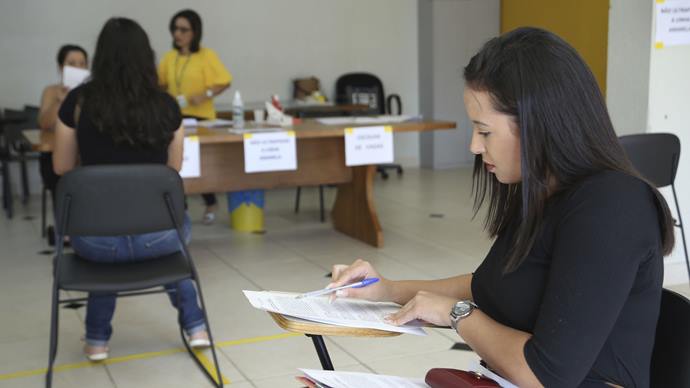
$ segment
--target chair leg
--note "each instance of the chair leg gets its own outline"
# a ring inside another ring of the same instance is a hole
[[[59,290],[54,286],[51,309],[51,320],[49,354],[49,362],[46,374],[46,387],[48,388],[52,387],[53,367],[57,352],[58,340],[59,313],[58,306],[58,302]]]
[[[296,195],[295,202],[294,212],[297,213],[299,212],[300,200],[301,192],[301,188],[302,187],[298,186],[296,191]]]
[[[13,202],[11,186],[9,166],[7,161],[2,161],[2,166],[3,188],[3,206],[5,210],[6,214],[9,219],[12,219],[13,215]]]
[[[28,203],[29,197],[29,182],[27,168],[27,163],[26,156],[24,152],[22,152],[19,157],[20,168],[22,181],[22,204],[25,205]]]
[[[334,368],[329,355],[324,341],[321,335],[315,335],[305,334],[312,339],[313,343],[322,366],[323,370],[334,370]]]
[[[46,238],[46,230],[47,198],[47,188],[44,186],[42,190],[41,209],[41,234],[42,238]]]
[[[676,225],[680,228],[684,251],[687,271],[688,271],[689,281],[690,283],[690,262],[688,258],[687,246],[685,236],[684,229],[684,225],[678,201],[678,199],[674,184],[672,183],[671,185],[673,197],[674,197],[674,201],[678,218],[678,224]]]
[[[324,198],[324,187],[323,185],[319,185],[319,190],[320,210],[320,220],[322,223],[325,222],[325,217]]]
[[[182,327],[181,319],[178,319],[180,328],[180,334],[184,345],[190,355],[197,365],[217,388],[223,388],[223,382],[213,338],[207,314],[201,287],[198,279],[194,278],[194,281],[197,287],[197,290],[200,303],[205,322],[214,364],[216,371],[216,376],[211,375],[211,374],[202,363],[195,354],[193,350],[189,345]],[[178,305],[180,307],[180,293],[177,291]]]

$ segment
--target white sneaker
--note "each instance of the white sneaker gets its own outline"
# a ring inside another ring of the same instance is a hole
[[[202,222],[204,225],[210,225],[214,223],[215,221],[215,213],[211,212],[206,212],[203,217]]]
[[[202,331],[194,334],[189,338],[189,344],[191,348],[197,349],[210,347],[211,344],[206,331]]]

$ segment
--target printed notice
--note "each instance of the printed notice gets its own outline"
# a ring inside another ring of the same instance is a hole
[[[201,176],[200,167],[200,145],[198,136],[188,136],[184,138],[182,168],[179,175],[183,178],[196,178]]]
[[[244,150],[245,172],[250,173],[276,171],[297,170],[296,145],[295,131],[281,131],[279,132],[249,133],[244,134]]]
[[[666,46],[682,45],[686,45],[690,44],[690,0],[657,0],[656,5],[656,29],[655,48],[662,48]]]
[[[393,135],[391,126],[374,126],[370,127],[345,128],[345,142],[346,166],[353,166],[388,163],[392,163],[394,158],[393,143]]]

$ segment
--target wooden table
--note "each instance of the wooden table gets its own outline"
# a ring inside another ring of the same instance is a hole
[[[333,336],[372,337],[391,337],[400,335],[403,333],[374,329],[346,327],[300,320],[296,321],[278,313],[268,312],[278,326],[287,331],[304,334],[306,336],[311,338],[323,369],[326,370],[334,370],[332,362],[323,338],[324,335]]]
[[[374,165],[351,167],[345,166],[344,128],[357,125],[326,125],[306,119],[303,123],[284,129],[296,131],[298,167],[295,171],[286,171],[248,174],[244,172],[244,160],[243,139],[241,135],[229,133],[227,128],[199,128],[189,135],[198,135],[201,148],[201,177],[184,179],[185,193],[222,192],[331,184],[338,185],[336,200],[332,212],[332,220],[335,229],[349,236],[377,247],[383,246],[383,237],[373,198]],[[418,132],[456,128],[455,122],[439,121],[418,121],[387,124],[391,126],[394,132]],[[43,131],[40,137],[41,144],[36,147],[45,152],[52,150],[53,135],[52,131]]]

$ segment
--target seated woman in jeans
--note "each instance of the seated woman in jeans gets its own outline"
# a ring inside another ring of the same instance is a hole
[[[98,38],[90,80],[67,95],[59,111],[53,160],[55,172],[62,175],[79,165],[159,163],[167,165],[177,170],[181,168],[184,131],[181,125],[181,113],[176,101],[158,87],[154,56],[147,35],[135,21],[124,18],[112,18],[106,22]],[[181,247],[175,231],[170,230],[148,234],[106,237],[73,236],[72,245],[78,254],[88,260],[112,263],[146,260],[179,251]],[[107,344],[112,332],[111,321],[115,307],[115,296],[111,294],[91,294],[88,301],[86,321],[86,340],[85,353],[90,360],[102,360],[108,357]],[[196,291],[191,280],[166,286],[173,305],[179,309],[182,324],[193,347],[209,346],[204,318],[198,304]],[[187,215],[184,221],[185,244],[190,240],[191,224]]]

